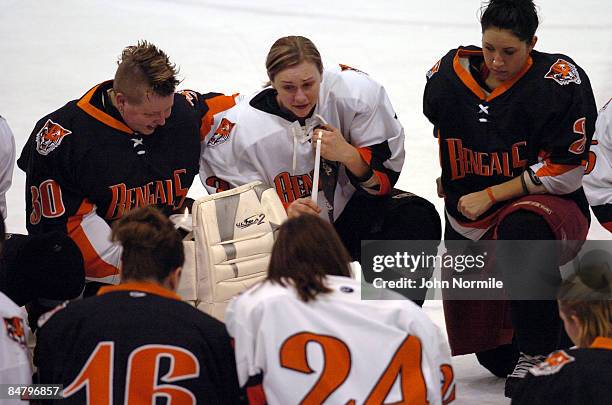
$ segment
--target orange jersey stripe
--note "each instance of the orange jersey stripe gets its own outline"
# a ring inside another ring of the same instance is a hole
[[[372,154],[372,152],[370,148],[368,147],[359,147],[361,148],[357,148],[357,150],[360,155],[365,162],[369,165],[371,164]]]
[[[596,348],[607,349],[612,350],[612,338],[611,338],[599,336],[594,339],[594,340],[590,347],[591,348]]]
[[[103,287],[98,291],[97,295],[100,295],[116,291],[134,291],[132,290],[140,291],[164,297],[177,300],[181,300],[181,298],[175,293],[159,285],[153,283],[147,282],[130,282],[128,283],[124,283],[117,285]]]
[[[570,171],[580,166],[577,165],[571,165],[555,164],[549,163],[540,168],[536,173],[537,177],[554,176],[558,176]]]
[[[534,63],[530,55],[525,64],[519,73],[513,78],[496,87],[494,91],[487,96],[484,91],[472,76],[460,63],[460,58],[472,55],[482,55],[482,51],[467,50],[463,49],[457,52],[453,60],[453,67],[456,74],[467,87],[478,97],[483,100],[489,101],[502,94],[510,88],[530,69],[533,64]]]
[[[374,173],[377,177],[379,179],[380,185],[379,195],[386,195],[390,194],[391,190],[392,190],[391,183],[386,173],[374,170]]]
[[[232,107],[236,104],[235,97],[240,93],[236,93],[231,96],[222,95],[218,96],[205,100],[205,101],[209,108],[207,112],[201,121],[200,132],[200,142],[202,142],[206,136],[210,131],[214,121],[214,115],[218,113],[226,110]]]
[[[133,132],[128,126],[102,111],[90,104],[90,101],[92,97],[101,84],[94,87],[90,90],[77,102],[77,106],[79,107],[88,114],[97,120],[109,126],[125,133],[132,134]]]
[[[386,173],[377,170],[373,170],[374,175],[379,179],[380,187],[380,191],[379,189],[378,195],[386,195],[390,193],[392,189],[390,180]],[[368,147],[361,147],[356,149],[366,164],[371,165],[372,155],[372,150]]]
[[[115,267],[105,262],[98,254],[86,235],[85,231],[81,225],[83,216],[94,210],[94,205],[86,199],[83,201],[76,214],[68,219],[67,226],[68,236],[76,243],[83,256],[86,277],[101,278],[118,274],[119,270]]]

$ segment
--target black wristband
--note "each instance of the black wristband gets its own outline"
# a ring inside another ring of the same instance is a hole
[[[530,193],[527,186],[525,178],[525,173],[521,173],[520,177],[521,183],[522,188],[524,195],[529,195]]]
[[[528,167],[527,171],[531,180],[533,184],[537,186],[542,185],[542,182],[530,167],[529,169]]]

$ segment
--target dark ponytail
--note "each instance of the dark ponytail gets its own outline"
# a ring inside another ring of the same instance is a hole
[[[121,244],[123,248],[121,259],[122,263],[121,271],[123,280],[144,280],[153,279],[161,282],[175,269],[182,266],[185,259],[182,240],[171,221],[158,210],[151,206],[146,206],[131,211],[113,224],[112,229],[112,240]]]
[[[316,299],[318,294],[331,292],[332,290],[324,284],[326,275],[350,276],[349,264],[351,259],[333,226],[316,215],[305,215],[287,220],[279,229],[277,238],[272,250],[267,279],[272,282],[285,286],[289,285],[295,288],[300,299],[305,302]]]
[[[532,0],[492,0],[481,7],[481,26],[483,34],[490,27],[510,30],[514,35],[522,41],[529,43],[532,41],[539,24],[539,19],[537,13],[536,7]]]

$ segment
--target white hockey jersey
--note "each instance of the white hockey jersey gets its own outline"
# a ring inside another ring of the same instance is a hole
[[[5,119],[0,115],[0,213],[4,219],[7,217],[6,199],[5,195],[12,183],[12,176],[15,163],[15,142],[14,137]]]
[[[332,289],[331,293],[318,295],[316,300],[306,303],[299,299],[294,289],[266,282],[253,287],[231,301],[225,316],[226,326],[235,343],[235,352],[239,382],[246,390],[252,403],[285,404],[312,403],[339,404],[357,403],[361,404],[400,403],[411,404],[447,404],[455,398],[453,373],[448,346],[440,331],[417,305],[397,295],[394,300],[361,300],[361,283],[346,277],[328,276],[326,285]],[[385,295],[396,295],[390,291],[378,290]]]
[[[18,306],[0,291],[0,384],[25,385],[32,383],[30,362],[27,345],[27,328],[24,313]],[[29,401],[11,400],[0,396],[0,404],[25,404]],[[8,392],[3,392],[4,397]]]
[[[306,119],[303,127],[298,120],[293,122],[279,116],[254,107],[252,102],[267,89],[245,99],[234,107],[215,116],[215,124],[202,145],[199,176],[210,194],[257,180],[276,189],[283,204],[287,207],[293,200],[311,195],[315,154],[310,141],[313,129],[320,125],[327,123],[339,129],[347,141],[357,149],[380,183],[380,187],[373,193],[382,195],[390,193],[403,165],[404,157],[404,130],[397,118],[384,88],[365,74],[342,65],[339,69],[324,70],[318,101],[312,116]],[[360,185],[347,171],[343,165],[322,160],[320,173],[321,177],[318,199],[322,217],[332,221],[336,220],[353,194]]]
[[[612,232],[612,98],[600,111],[596,123],[596,129],[590,148],[588,165],[583,178],[583,186],[589,203],[592,207],[593,211],[602,225]]]

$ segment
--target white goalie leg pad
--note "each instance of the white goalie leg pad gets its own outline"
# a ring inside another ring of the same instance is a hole
[[[222,321],[226,305],[232,297],[261,280],[265,276],[274,240],[274,231],[287,219],[285,210],[274,189],[265,187],[258,181],[233,189],[201,198],[193,203],[193,225],[194,229],[197,288],[197,307]]]
[[[188,302],[193,305],[196,305],[197,297],[197,271],[195,255],[195,241],[187,239],[183,241],[185,260],[181,273],[179,284],[177,289],[177,293],[183,300]]]

